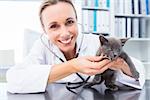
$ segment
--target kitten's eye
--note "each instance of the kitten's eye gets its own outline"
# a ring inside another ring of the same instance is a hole
[[[107,51],[112,51],[112,49],[110,48],[108,48]]]
[[[74,24],[76,22],[72,20],[68,20],[66,23],[67,26],[70,26]]]

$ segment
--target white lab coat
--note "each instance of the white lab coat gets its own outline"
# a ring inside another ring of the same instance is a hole
[[[44,92],[46,89],[48,78],[49,75],[51,71],[51,66],[54,64],[62,63],[59,59],[50,52],[42,43],[40,39],[36,41],[32,49],[29,54],[21,64],[16,65],[8,70],[7,73],[6,77],[7,79],[8,91],[12,93],[29,93]],[[77,40],[77,52],[80,48],[79,56],[95,55],[98,48],[100,46],[99,37],[95,35],[89,34],[84,35],[83,39],[82,38],[83,35],[79,34]],[[125,84],[136,88],[141,90],[145,81],[145,73],[143,64],[139,61],[133,58],[132,58],[137,70],[140,74],[139,81],[134,81],[136,80],[124,74],[120,71],[118,71],[118,76],[116,81],[119,83]],[[57,46],[48,41],[46,37],[45,36],[41,38],[47,46],[61,58],[65,61],[67,60],[65,58],[61,51],[57,48]],[[74,82],[81,81],[81,80],[76,74],[72,74],[68,76],[56,82]],[[84,78],[89,77],[86,75],[84,75],[80,73]],[[92,80],[94,76],[92,76],[89,81],[91,81]],[[80,46],[82,39],[83,41],[81,47]]]

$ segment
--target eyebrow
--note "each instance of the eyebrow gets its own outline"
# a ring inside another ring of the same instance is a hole
[[[75,19],[71,17],[70,17],[66,19],[66,21],[71,19]]]
[[[50,23],[47,25],[49,26],[53,24],[56,24],[58,22],[55,21]],[[75,20],[73,19],[75,18],[70,17],[65,20],[67,21],[71,19]]]

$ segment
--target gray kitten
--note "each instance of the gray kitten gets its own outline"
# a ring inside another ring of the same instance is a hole
[[[101,46],[98,50],[96,55],[99,56],[100,56],[102,52],[102,54],[107,56],[107,59],[114,60],[118,58],[119,57],[123,59],[124,59],[130,68],[131,73],[133,74],[133,78],[135,78],[137,80],[139,77],[139,73],[137,72],[135,67],[129,56],[124,52],[122,47],[123,47],[125,43],[128,39],[117,39],[112,37],[106,38],[104,36],[100,35],[99,39],[100,39]],[[101,84],[104,80],[105,81],[104,83],[107,88],[113,91],[114,91],[118,90],[118,86],[116,84],[115,86],[116,75],[116,71],[114,70],[108,69],[101,74],[99,74],[95,75],[95,76],[92,82],[91,83],[87,83],[84,87],[90,87],[97,84]]]

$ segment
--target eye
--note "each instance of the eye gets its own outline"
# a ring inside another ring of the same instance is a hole
[[[74,24],[76,22],[73,20],[68,20],[66,23],[67,26],[70,26]]]
[[[53,24],[48,28],[52,30],[57,30],[55,29],[59,28],[59,25],[55,24]]]
[[[107,48],[107,51],[112,51],[112,49],[111,48]]]

